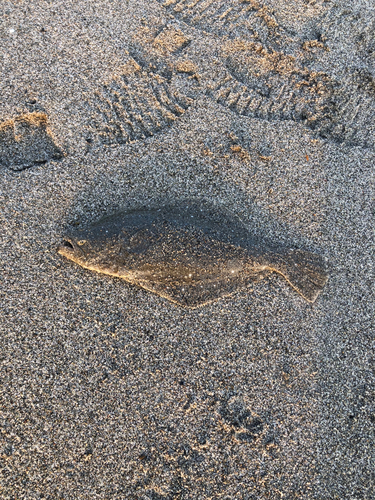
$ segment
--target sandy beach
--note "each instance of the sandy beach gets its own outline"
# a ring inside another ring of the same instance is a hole
[[[2,1],[0,7],[0,495],[3,500],[174,500],[370,500],[375,498],[375,313],[374,309],[375,13],[372,2],[364,0],[64,0]],[[308,303],[277,274],[202,307],[187,310],[124,280],[89,271],[58,255],[57,250],[67,230],[82,227],[117,211],[168,204],[187,199],[225,208],[241,220],[250,234],[321,255],[330,278],[315,303]]]

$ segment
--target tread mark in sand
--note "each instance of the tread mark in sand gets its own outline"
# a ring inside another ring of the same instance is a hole
[[[242,36],[261,35],[264,37],[278,35],[278,23],[267,7],[262,5],[257,0],[238,0],[229,6],[227,0],[157,0],[171,15],[185,22],[185,23],[202,30],[214,33],[220,36],[227,35],[231,37]]]
[[[184,114],[190,105],[192,101],[182,95],[174,95],[170,90],[168,80],[156,73],[142,68],[132,59],[121,75],[114,78],[100,89],[89,103],[92,113],[90,128],[92,133],[98,137],[100,142],[104,144],[118,143],[122,144],[150,137],[167,127]]]
[[[216,79],[206,84],[203,77],[200,83],[201,90],[222,105],[241,115],[271,121],[290,121],[301,122],[325,139],[352,146],[375,147],[375,134],[372,126],[375,109],[375,83],[371,75],[349,75],[346,82],[337,82],[324,73],[299,67],[293,57],[266,47],[258,43],[227,39],[223,44],[221,57],[222,69]],[[119,77],[113,79],[98,92],[92,106],[96,110],[92,119],[92,128],[102,143],[126,143],[152,136],[175,122],[192,103],[193,99],[188,97],[174,87],[171,92],[170,77],[162,56],[159,66],[145,63],[134,53],[127,67]],[[209,13],[214,2],[197,0],[189,3],[183,1],[171,0],[163,4],[181,13],[198,7],[201,15]],[[166,39],[169,43],[173,29],[167,26],[156,38]],[[224,12],[221,0],[216,8],[218,15],[226,17],[233,9]],[[174,30],[176,35],[174,44],[186,41],[182,32]],[[256,2],[251,3],[253,10]]]
[[[229,73],[216,81],[214,87],[209,93],[216,101],[241,115],[269,120],[290,120],[303,123],[324,138],[351,146],[375,147],[375,130],[373,126],[375,111],[375,80],[359,74],[349,75],[346,82],[336,82],[324,73],[310,71],[301,67],[295,67],[284,74],[271,70],[250,82],[242,79],[241,70],[246,66],[230,61],[226,65]],[[227,0],[157,0],[173,16],[196,28],[221,36],[225,35],[243,42],[250,37],[254,39],[259,34],[263,44],[263,55],[267,66],[267,59],[272,59],[277,52],[273,42],[283,36],[282,29],[269,9],[256,0],[237,0],[229,6]],[[281,59],[289,58],[279,52]],[[283,40],[287,42],[288,36]]]
[[[208,90],[209,95],[217,102],[241,115],[271,121],[290,121],[301,122],[325,139],[350,146],[375,147],[375,129],[373,125],[375,113],[375,80],[370,73],[360,70],[350,73],[345,80],[338,82],[325,73],[299,67],[293,57],[266,48],[259,44],[236,40],[225,42],[222,47],[222,60],[224,68]]]

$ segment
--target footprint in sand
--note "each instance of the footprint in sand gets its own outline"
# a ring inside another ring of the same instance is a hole
[[[174,123],[180,118],[199,95],[206,95],[238,115],[270,121],[291,121],[303,124],[325,139],[351,146],[375,147],[375,135],[370,123],[375,112],[374,85],[369,76],[357,71],[349,74],[345,81],[338,82],[324,72],[311,70],[303,63],[303,56],[307,62],[314,52],[328,50],[325,43],[314,40],[306,42],[297,36],[292,37],[279,23],[271,11],[254,0],[233,2],[231,8],[223,1],[199,1],[159,0],[167,13],[176,18],[176,26],[172,22],[157,29],[142,27],[132,43],[128,66],[99,90],[91,101],[92,116],[90,127],[101,143],[126,143],[152,136]],[[201,30],[201,35],[214,37],[220,45],[219,55],[215,57],[210,53],[198,63],[189,58],[194,39],[191,30]],[[303,54],[301,62],[283,50],[298,47],[299,55]]]
[[[0,164],[5,166],[15,171],[19,171],[40,164],[45,163],[53,159],[61,159],[64,155],[63,151],[56,143],[50,131],[47,126],[47,115],[39,112],[34,112],[20,115],[10,120],[0,123]]]

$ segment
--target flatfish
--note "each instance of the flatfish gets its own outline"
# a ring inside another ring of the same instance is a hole
[[[182,306],[196,307],[230,294],[275,272],[284,277],[291,286],[307,301],[314,302],[327,280],[322,260],[318,255],[302,250],[285,248],[276,243],[254,238],[240,220],[225,211],[205,205],[185,202],[180,204],[151,209],[140,209],[119,213],[106,217],[83,229],[77,230],[65,236],[63,243],[58,249],[59,254],[90,270],[122,278]]]

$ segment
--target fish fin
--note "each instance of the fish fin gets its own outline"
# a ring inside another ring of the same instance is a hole
[[[282,256],[280,265],[275,266],[275,271],[283,275],[293,288],[304,298],[310,302],[314,302],[328,280],[328,276],[323,264],[322,259],[318,256],[309,252],[300,250],[292,250],[287,254]]]
[[[172,302],[184,307],[191,308],[195,308],[217,300],[223,297],[231,295],[242,288],[244,288],[250,284],[258,281],[270,273],[268,271],[264,271],[256,274],[238,277],[232,279],[228,278],[209,280],[201,280],[197,282],[188,284],[178,285],[169,284],[167,287],[165,283],[155,283],[137,281],[136,284],[167,299]]]

